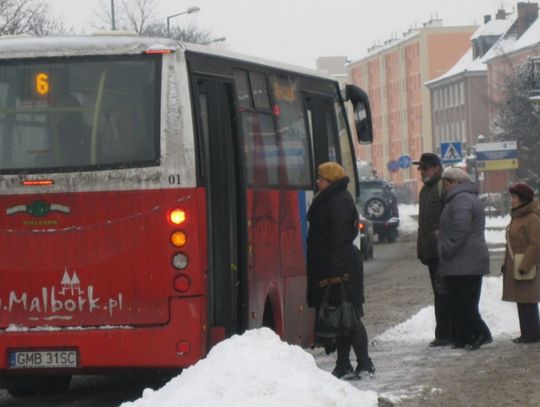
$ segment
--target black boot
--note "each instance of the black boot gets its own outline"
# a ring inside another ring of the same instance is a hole
[[[345,378],[352,376],[353,372],[353,368],[349,361],[348,364],[337,364],[331,374],[340,379]]]
[[[354,373],[355,376],[359,377],[361,376],[361,372],[364,371],[368,373],[370,377],[374,377],[376,369],[371,359],[369,357],[367,361],[363,363],[359,363]]]

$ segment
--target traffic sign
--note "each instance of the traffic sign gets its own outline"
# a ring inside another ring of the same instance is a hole
[[[460,162],[463,158],[462,153],[462,142],[447,142],[440,144],[441,158],[441,162],[444,164],[448,164]]]
[[[399,164],[399,167],[403,169],[406,169],[410,167],[412,162],[411,157],[408,155],[401,155],[398,160]]]
[[[506,142],[478,143],[475,147],[477,164],[477,168],[482,171],[510,169],[514,169],[518,168],[517,142],[513,141],[508,141]]]
[[[387,168],[389,172],[395,172],[399,171],[400,165],[399,167],[399,162],[395,160],[392,160],[387,163]]]

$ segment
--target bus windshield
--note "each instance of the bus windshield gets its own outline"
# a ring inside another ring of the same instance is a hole
[[[160,59],[152,55],[119,57],[37,59],[0,62],[0,172],[5,173],[86,170],[157,165],[159,158],[159,99]]]

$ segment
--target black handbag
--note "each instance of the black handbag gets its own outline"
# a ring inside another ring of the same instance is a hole
[[[344,283],[340,282],[341,296],[341,304],[336,306],[330,305],[330,292],[332,285],[326,287],[321,305],[318,312],[316,321],[315,330],[316,342],[321,343],[327,343],[329,339],[335,338],[349,334],[351,330],[359,321],[359,317],[353,304],[346,299]]]

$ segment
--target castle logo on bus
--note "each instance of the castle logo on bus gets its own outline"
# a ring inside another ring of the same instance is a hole
[[[65,270],[59,287],[54,286],[46,287],[42,287],[39,295],[34,295],[24,291],[18,291],[14,290],[9,293],[8,298],[0,298],[0,309],[4,312],[18,312],[22,311],[30,313],[34,316],[41,316],[44,320],[61,319],[72,319],[74,313],[80,313],[85,312],[90,313],[107,312],[111,318],[118,312],[123,309],[123,296],[121,292],[114,296],[103,299],[97,296],[92,285],[83,286],[76,272],[71,275]]]
[[[6,209],[6,215],[13,215],[19,213],[26,213],[32,216],[37,217],[42,217],[48,215],[51,211],[55,211],[67,214],[69,214],[71,211],[70,207],[65,205],[59,204],[49,204],[48,202],[40,200],[31,202],[29,205],[17,205]]]

